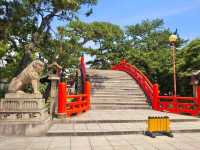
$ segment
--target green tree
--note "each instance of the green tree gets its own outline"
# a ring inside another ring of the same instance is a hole
[[[200,70],[200,39],[194,39],[196,40],[192,40],[189,44],[184,47],[183,48],[179,54],[178,57],[178,68],[180,73],[178,74],[181,76],[191,76],[191,73],[195,71]]]
[[[190,42],[184,47],[181,50],[178,54],[177,57],[177,69],[178,79],[179,87],[178,85],[181,94],[184,95],[190,95],[191,97],[192,90],[192,86],[190,85],[192,73],[198,70],[200,70],[200,39],[195,39]]]
[[[107,69],[111,67],[111,64],[115,63],[119,60],[120,56],[123,52],[120,47],[122,47],[124,35],[123,29],[122,31],[119,26],[111,24],[112,23],[102,22],[98,22],[86,23],[79,21],[73,21],[68,25],[65,32],[67,37],[77,43],[73,43],[81,48],[78,48],[84,50],[85,53],[89,54],[94,57],[94,60],[93,60],[87,63],[90,64],[92,68]]]
[[[96,4],[97,0],[15,0],[11,1],[3,0],[0,3],[0,39],[9,43],[9,47],[8,51],[12,51],[19,54],[20,60],[18,67],[18,72],[22,70],[31,60],[36,52],[40,52],[41,54],[45,53],[46,49],[49,48],[49,43],[52,39],[52,22],[56,20],[57,22],[60,21],[67,23],[73,19],[78,17],[78,13],[81,8],[86,5],[89,6],[86,12],[87,17],[92,11],[92,6]]]
[[[129,41],[129,47],[131,47],[127,51],[126,59],[131,63],[135,65],[139,68],[154,82],[156,82],[160,84],[160,88],[162,93],[168,93],[168,91],[172,91],[173,86],[172,77],[172,56],[170,47],[169,42],[169,37],[172,33],[173,32],[169,29],[164,27],[164,21],[161,19],[157,19],[153,20],[145,20],[140,23],[133,25],[128,26],[126,30],[126,34],[127,38]],[[177,45],[177,47],[181,47],[184,43],[185,42],[180,36]]]

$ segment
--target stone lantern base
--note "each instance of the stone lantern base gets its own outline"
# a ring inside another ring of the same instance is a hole
[[[47,108],[45,108],[45,100],[43,99],[41,94],[35,94],[10,93],[6,94],[4,99],[1,99],[0,104],[0,135],[4,135],[8,136],[8,135],[29,136],[37,136],[44,135],[48,129],[50,125],[50,117],[49,117]]]

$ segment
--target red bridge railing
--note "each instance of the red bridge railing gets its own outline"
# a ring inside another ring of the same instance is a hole
[[[128,63],[124,60],[123,59],[120,63],[112,67],[113,70],[117,70],[127,72],[131,77],[137,81],[137,82],[143,90],[147,97],[149,99],[152,106],[152,109],[160,111],[165,111],[173,113],[184,114],[189,114],[195,116],[199,115],[200,113],[200,87],[197,88],[196,97],[191,97],[171,96],[160,96],[159,93],[159,89],[158,84],[152,84],[146,76],[136,67],[135,66]]]
[[[58,86],[58,114],[63,116],[67,115],[69,117],[73,115],[73,114],[77,114],[76,115],[89,110],[90,108],[90,95],[91,85],[89,81],[87,81],[86,76],[86,69],[83,56],[82,58],[81,56],[80,63],[80,67],[82,79],[82,85],[83,87],[82,94],[74,95],[68,95],[68,91],[67,86],[65,82],[60,82]],[[70,102],[67,100],[72,99],[73,99],[73,102]]]
[[[154,104],[154,108],[155,110],[171,112],[171,113],[184,114],[188,114],[194,116],[196,116],[200,114],[200,87],[197,88],[196,97],[190,97],[172,96],[161,96],[156,92],[154,94],[154,100],[153,98]],[[158,92],[158,87],[157,84],[155,88],[157,89],[157,90],[154,90]]]
[[[69,117],[73,115],[74,114],[78,115],[79,114],[83,112],[88,111],[90,108],[90,91],[91,87],[90,86],[90,82],[88,81],[86,81],[85,86],[85,92],[83,94],[75,95],[68,95],[66,83],[64,83],[60,82],[58,88],[58,114],[64,116],[66,116],[65,115]],[[75,100],[73,102],[69,102],[68,99],[70,98]]]
[[[120,63],[112,67],[112,70],[116,70],[123,71],[127,73],[134,79],[135,79],[140,86],[143,90],[150,101],[152,102],[153,98],[153,85],[145,75],[136,67],[135,66],[128,63],[124,60],[123,59]]]

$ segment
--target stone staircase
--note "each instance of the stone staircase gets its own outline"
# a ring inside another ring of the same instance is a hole
[[[127,74],[125,72],[109,70],[89,70],[88,73],[90,76],[92,87],[91,108],[94,110],[111,110],[132,109],[150,109],[150,106],[148,106],[146,97],[145,96],[143,92],[140,88],[138,84]]]

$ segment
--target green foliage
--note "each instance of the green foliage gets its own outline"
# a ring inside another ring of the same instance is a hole
[[[164,27],[164,21],[160,19],[156,19],[154,20],[146,20],[134,25],[127,26],[125,32],[118,26],[110,23],[102,22],[96,22],[88,23],[82,22],[78,20],[70,22],[64,29],[64,40],[67,44],[69,46],[68,49],[72,48],[73,50],[77,50],[95,57],[93,61],[88,62],[92,68],[105,69],[109,69],[113,64],[117,64],[123,57],[130,63],[136,65],[140,69],[155,83],[160,83],[160,90],[162,93],[168,93],[173,90],[173,83],[172,56],[172,52],[169,43],[169,36],[173,33],[169,29]],[[193,41],[189,45],[184,47],[185,40],[178,36],[177,49],[177,68],[178,92],[182,95],[189,95],[191,92],[191,87],[189,84],[189,77],[191,74],[192,70],[197,70],[199,67],[199,51],[198,53],[199,45],[199,40]],[[181,84],[178,83],[184,83],[184,86]]]
[[[119,56],[121,52],[119,47],[123,40],[124,34],[122,30],[121,30],[119,26],[104,22],[98,22],[86,23],[79,21],[73,21],[68,25],[66,30],[65,32],[67,37],[71,37],[69,38],[74,41],[77,45],[87,53],[95,57],[94,61],[87,62],[94,68],[99,68],[103,69],[110,68],[111,65],[115,60]],[[93,47],[89,44],[93,43]]]
[[[173,72],[172,71],[172,52],[170,48],[169,41],[169,36],[173,33],[169,29],[164,27],[164,21],[160,19],[156,19],[154,20],[145,20],[140,23],[133,25],[128,26],[126,32],[127,38],[129,42],[129,50],[127,50],[127,54],[125,58],[132,64],[136,65],[139,69],[140,69],[155,83],[159,83],[160,85],[160,91],[163,93],[169,93],[169,91],[172,91],[173,87],[172,77]],[[184,43],[185,42],[180,36],[177,45],[177,47],[181,47]]]
[[[52,32],[52,21],[56,21],[55,20],[67,23],[75,18],[78,18],[78,14],[82,7],[86,5],[88,9],[83,8],[85,9],[87,17],[90,13],[91,15],[92,6],[97,4],[97,0],[28,0],[12,1],[2,0],[0,3],[0,11],[1,15],[0,20],[0,40],[9,43],[9,48],[4,54],[8,52],[8,51],[12,51],[20,55],[20,59],[18,63],[17,68],[14,74],[18,73],[32,60],[34,55],[39,52],[40,54],[44,54],[44,58],[49,55],[46,53],[50,51],[52,44],[56,50],[61,46],[57,43],[52,35],[55,32]],[[59,59],[66,59],[74,62],[74,60],[70,60],[72,57],[62,57],[63,55],[59,53]],[[7,68],[10,62],[9,61],[5,67]],[[55,55],[50,55],[52,56],[46,58],[51,58]],[[1,49],[1,56],[3,51]],[[16,59],[13,56],[12,59]]]
[[[200,70],[200,39],[195,39],[190,42],[178,52],[177,59],[177,64],[178,80],[179,92],[183,95],[190,95],[191,97],[192,90],[192,86],[190,85],[192,73],[198,70]]]
[[[19,52],[15,52],[15,53],[11,50],[9,45],[8,43],[4,41],[0,41],[0,79],[9,79],[13,76],[16,71],[16,67],[18,63],[18,62],[21,58],[20,54]]]
[[[74,98],[67,98],[67,102],[75,102],[77,100]]]
[[[169,29],[165,29],[163,26],[164,24],[163,20],[159,19],[156,19],[151,21],[149,20],[145,20],[140,23],[135,25],[131,25],[127,27],[127,32],[126,30],[127,35],[131,41],[134,48],[140,49],[144,51],[152,50],[156,50],[161,48],[165,48],[168,47],[168,40],[170,33]]]
[[[131,43],[131,47],[128,51],[126,59],[131,63],[135,65],[143,71],[152,81],[160,84],[160,89],[161,93],[167,93],[173,90],[173,83],[172,78],[173,80],[172,59],[172,52],[168,40],[169,36],[172,32],[170,30],[163,27],[163,21],[159,20],[155,20],[151,21],[147,20],[148,21],[144,21],[140,24],[129,26],[127,30],[127,34],[129,38]],[[177,55],[176,63],[177,73],[177,86],[178,94],[183,95],[187,95],[191,96],[192,90],[190,83],[190,79],[193,71],[200,69],[200,40],[198,39],[191,41],[188,45],[184,45],[186,41],[179,37],[179,40],[177,44],[177,51],[176,49]]]
[[[46,89],[47,91],[48,83],[42,83],[44,84],[40,84],[39,90],[41,93],[45,93]]]
[[[0,58],[1,58],[6,55],[8,47],[8,44],[2,41],[0,41]]]
[[[186,76],[191,76],[191,73],[195,71],[200,70],[200,39],[196,39],[192,41],[182,49],[178,56],[178,63],[179,73],[180,71],[179,75],[183,77]]]

